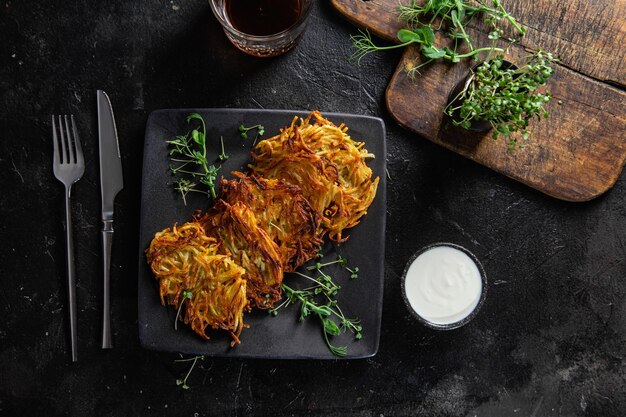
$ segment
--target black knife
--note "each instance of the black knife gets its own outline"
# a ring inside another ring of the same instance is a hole
[[[103,300],[102,349],[112,348],[110,317],[110,270],[113,235],[114,201],[116,196],[123,187],[122,165],[114,117],[110,101],[106,93],[98,89],[97,94],[98,128],[99,136],[100,175],[103,229],[102,228],[103,261],[104,293]]]

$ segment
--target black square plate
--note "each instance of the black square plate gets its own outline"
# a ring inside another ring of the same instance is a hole
[[[208,156],[216,158],[220,151],[220,137],[223,137],[224,145],[229,158],[223,165],[220,173],[230,179],[232,170],[244,171],[251,160],[249,154],[253,144],[255,134],[251,131],[247,139],[242,139],[237,131],[241,123],[247,126],[262,124],[265,128],[264,139],[277,134],[280,128],[289,125],[294,115],[305,117],[309,113],[300,111],[239,109],[177,109],[155,111],[149,116],[145,136],[141,204],[138,291],[138,320],[141,345],[148,349],[215,356],[250,358],[297,359],[336,359],[326,346],[318,319],[312,316],[303,322],[298,321],[299,309],[296,304],[281,309],[276,318],[263,311],[255,311],[245,316],[245,321],[251,327],[242,331],[240,345],[229,348],[230,336],[221,330],[211,332],[209,341],[203,340],[183,324],[174,329],[175,309],[161,305],[156,282],[146,262],[144,253],[155,233],[178,223],[188,221],[196,210],[207,210],[210,201],[200,194],[189,193],[186,206],[172,187],[173,178],[168,169],[168,151],[165,141],[190,130],[185,117],[192,112],[201,113],[206,123]],[[324,113],[325,117],[337,124],[344,123],[349,127],[348,133],[355,140],[365,142],[365,147],[377,157],[368,163],[380,181],[375,200],[359,225],[348,231],[349,240],[338,246],[327,244],[324,261],[336,259],[337,254],[347,257],[349,266],[359,266],[359,279],[351,280],[348,273],[339,267],[325,269],[343,287],[338,296],[339,305],[346,317],[358,317],[361,321],[363,338],[356,342],[350,333],[331,338],[334,345],[348,347],[347,358],[365,358],[376,354],[379,343],[383,293],[386,202],[386,157],[385,128],[382,119],[366,116]],[[306,280],[287,273],[284,281],[303,289]]]

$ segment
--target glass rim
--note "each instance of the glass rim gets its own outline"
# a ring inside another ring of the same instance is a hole
[[[209,0],[210,6],[214,15],[220,23],[223,29],[238,37],[257,42],[264,42],[273,41],[286,36],[295,28],[304,23],[310,12],[313,1],[309,0],[301,0],[304,7],[303,7],[302,12],[296,21],[290,26],[280,32],[269,35],[252,35],[241,31],[235,28],[230,21],[228,21],[217,7],[217,0]]]

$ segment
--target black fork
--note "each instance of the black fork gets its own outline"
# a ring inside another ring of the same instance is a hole
[[[66,244],[69,312],[72,361],[77,361],[77,320],[76,297],[76,280],[70,202],[71,186],[80,179],[84,172],[84,158],[73,115],[52,116],[52,127],[54,154],[53,167],[55,177],[65,186],[66,232]]]

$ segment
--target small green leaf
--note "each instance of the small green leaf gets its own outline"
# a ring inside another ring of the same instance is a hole
[[[186,120],[188,123],[192,120],[195,119],[199,120],[203,122],[203,119],[201,115],[197,113],[192,113],[187,116]]]
[[[455,27],[459,27],[462,26],[459,20],[457,11],[455,10],[454,9],[451,13],[451,17],[452,23]]]
[[[435,41],[435,36],[434,32],[430,26],[426,25],[421,28],[421,29],[423,40],[426,45],[433,45]]]
[[[397,37],[399,41],[403,43],[414,42],[421,43],[422,39],[421,34],[408,29],[402,29],[397,32]]]
[[[434,47],[428,46],[424,47],[422,47],[421,51],[424,56],[431,59],[439,59],[445,56],[446,54],[445,50],[440,50]]]
[[[339,335],[340,333],[340,329],[335,322],[330,319],[322,317],[322,321],[324,326],[324,330],[329,334],[335,336]]]
[[[202,140],[202,136],[203,136],[198,130],[194,129],[191,133],[192,138],[196,144],[203,146],[202,145],[203,141]]]

